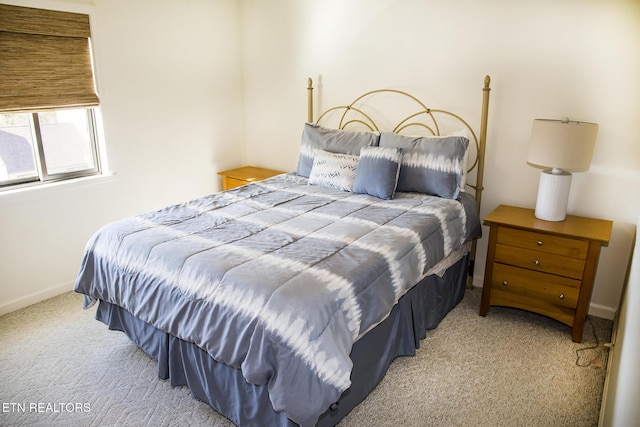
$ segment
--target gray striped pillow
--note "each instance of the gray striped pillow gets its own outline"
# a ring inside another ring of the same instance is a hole
[[[468,139],[460,136],[439,137],[435,138],[425,137],[412,137],[390,133],[381,133],[380,147],[393,147],[402,148],[403,153],[397,189],[399,191],[424,193],[452,199],[457,199],[461,190],[465,153],[469,143]]]
[[[402,156],[402,149],[389,147],[363,147],[360,152],[360,158],[357,169],[353,189],[354,193],[368,194],[372,196],[387,200],[392,199],[395,193],[398,180]]]
[[[304,127],[301,139],[298,165],[296,171],[300,176],[309,177],[310,172],[313,165],[314,155],[314,150],[319,149],[331,152],[358,155],[362,146],[377,146],[379,139],[379,133],[356,131],[350,131],[326,128],[322,126],[306,123]]]

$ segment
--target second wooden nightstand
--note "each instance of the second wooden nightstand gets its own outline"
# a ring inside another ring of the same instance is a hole
[[[284,173],[284,172],[251,166],[246,166],[229,170],[217,173],[222,176],[222,182],[223,190],[227,190],[257,181],[263,180],[270,177]]]
[[[551,222],[535,218],[534,210],[500,205],[483,220],[490,225],[490,231],[480,315],[486,316],[490,306],[504,306],[518,308],[538,313],[555,319],[572,327],[572,337],[574,342],[581,342],[584,325],[588,311],[601,246],[609,243],[613,222],[570,215],[563,221]]]

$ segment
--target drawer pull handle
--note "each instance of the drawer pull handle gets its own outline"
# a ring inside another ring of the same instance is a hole
[[[565,295],[564,297],[564,294],[560,294],[559,299],[564,299]]]
[[[538,265],[540,264],[539,260],[537,259],[536,258],[533,262],[533,264],[537,266]]]
[[[543,242],[541,241],[537,241],[537,246],[542,246],[543,244]]]
[[[504,286],[507,286],[508,284],[508,283],[506,280],[502,282],[503,287]]]

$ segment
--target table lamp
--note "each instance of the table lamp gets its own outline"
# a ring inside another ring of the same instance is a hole
[[[541,172],[535,211],[535,217],[547,221],[561,221],[565,220],[572,176],[570,172],[583,172],[589,170],[599,125],[593,123],[571,121],[567,119],[558,120],[544,119],[534,119],[527,162],[531,166],[543,169]]]

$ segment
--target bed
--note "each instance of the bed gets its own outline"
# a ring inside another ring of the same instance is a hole
[[[309,78],[308,123],[304,123],[297,170],[258,182],[115,222],[99,229],[88,242],[74,289],[84,295],[84,309],[98,303],[95,317],[113,329],[126,333],[134,343],[158,362],[158,376],[176,386],[187,386],[194,395],[239,426],[335,426],[377,386],[395,357],[413,355],[425,337],[463,297],[481,228],[479,220],[490,80],[485,77],[478,133],[456,113],[428,108],[419,99],[401,90],[387,89],[368,92],[345,106],[331,108],[313,120],[313,85]],[[386,131],[379,124],[389,121],[373,100],[378,99],[404,116]]]

